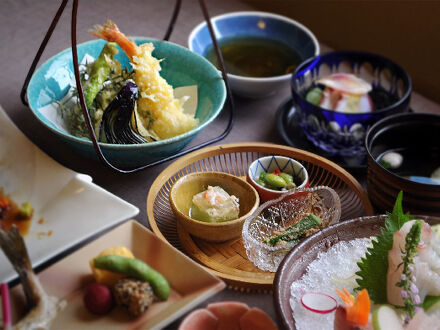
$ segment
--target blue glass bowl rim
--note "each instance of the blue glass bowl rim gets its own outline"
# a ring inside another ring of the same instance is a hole
[[[386,171],[387,175],[390,175],[395,178],[405,183],[421,187],[436,189],[440,189],[440,185],[436,184],[421,183],[407,179],[392,172],[388,169],[384,168],[373,156],[370,151],[371,149],[372,140],[375,136],[372,136],[374,130],[376,130],[378,126],[384,125],[384,122],[390,122],[384,127],[392,127],[395,119],[404,117],[415,118],[433,118],[440,122],[440,115],[431,113],[401,113],[388,116],[380,120],[370,127],[366,134],[365,141],[365,148],[367,152],[368,157],[374,161],[382,170]],[[384,130],[384,128],[375,133],[377,134]]]
[[[290,24],[297,27],[305,32],[309,36],[315,47],[315,54],[312,56],[318,56],[320,53],[320,46],[318,41],[316,37],[311,30],[304,25],[293,19],[280,15],[268,12],[260,11],[239,11],[222,14],[215,16],[211,18],[211,22],[214,23],[221,20],[239,16],[248,17],[266,17],[280,20]],[[291,79],[293,73],[282,75],[270,77],[250,77],[235,75],[228,72],[228,77],[230,77],[246,81],[256,81],[267,82],[271,81]],[[187,41],[189,49],[194,52],[192,45],[193,41],[201,30],[207,25],[206,21],[201,21],[190,33]],[[201,54],[197,54],[201,56]]]
[[[226,98],[226,87],[223,79],[218,70],[206,59],[182,46],[175,43],[158,39],[138,36],[129,36],[129,39],[138,42],[152,42],[165,43],[183,51],[190,56],[197,56],[198,59],[209,65],[217,75],[220,81],[219,87],[221,85],[222,99],[220,105],[215,111],[212,111],[206,122],[185,133],[178,135],[174,137],[157,141],[139,144],[114,144],[99,142],[99,145],[107,149],[127,149],[150,148],[158,147],[162,145],[166,145],[185,140],[198,133],[215,119],[220,113],[224,106]],[[93,142],[89,139],[77,137],[67,132],[64,132],[47,124],[36,111],[29,102],[29,107],[34,115],[43,125],[56,134],[74,142],[93,147]],[[69,47],[52,56],[39,66],[30,79],[26,96],[28,99],[29,90],[32,85],[39,85],[32,83],[38,72],[60,55],[72,51],[70,46]],[[101,42],[103,40],[98,39],[76,44],[79,46]]]
[[[412,92],[412,80],[406,70],[395,62],[384,56],[369,52],[359,51],[335,51],[315,56],[301,63],[297,68],[292,75],[291,84],[291,90],[293,95],[293,99],[300,99],[301,101],[309,103],[314,110],[318,110],[328,114],[337,113],[349,116],[356,116],[363,113],[349,113],[325,109],[310,103],[295,89],[295,81],[298,77],[303,75],[316,63],[322,59],[324,63],[325,57],[338,56],[346,56],[348,60],[352,56],[367,56],[378,59],[396,67],[398,71],[401,71],[403,79],[408,83],[408,88],[404,95],[395,103],[389,106],[379,110],[375,110],[370,113],[371,115],[382,114],[394,110],[408,100]]]

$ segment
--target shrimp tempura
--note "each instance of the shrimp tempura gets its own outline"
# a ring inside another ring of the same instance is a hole
[[[182,100],[174,98],[173,89],[160,74],[161,68],[160,64],[161,60],[156,59],[152,54],[154,47],[152,43],[145,43],[139,46],[132,42],[119,30],[114,22],[108,19],[104,25],[95,25],[91,33],[96,36],[105,40],[117,43],[129,57],[135,73],[135,80],[140,92],[140,97],[138,101],[138,109],[143,125],[154,131],[159,138],[164,139],[176,136],[184,133],[196,127],[198,123],[198,119],[183,113]]]

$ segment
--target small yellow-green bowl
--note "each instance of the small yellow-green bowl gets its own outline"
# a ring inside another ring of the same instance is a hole
[[[241,237],[244,221],[258,208],[260,200],[257,191],[248,183],[245,180],[233,175],[221,172],[199,172],[189,174],[184,176],[175,182],[170,192],[170,203],[177,220],[182,226],[182,227],[192,235],[205,240],[213,242],[221,242]],[[236,196],[239,200],[240,210],[238,219],[217,223],[210,223],[192,219],[189,215],[193,196],[207,189],[208,185],[222,187],[228,194]]]

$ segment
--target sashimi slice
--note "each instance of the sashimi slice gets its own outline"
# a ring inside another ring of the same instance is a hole
[[[251,308],[240,318],[239,322],[241,330],[277,330],[278,328],[274,321],[269,317],[269,315],[262,310],[258,308]]]
[[[238,302],[229,301],[227,302],[222,302],[212,303],[207,306],[207,310],[211,312],[217,317],[219,321],[217,327],[218,330],[240,330],[240,319],[249,309],[248,305]]]
[[[179,326],[178,330],[216,330],[219,320],[214,314],[206,309],[197,309],[190,313],[183,321]]]
[[[422,220],[422,229],[417,253],[414,258],[414,270],[413,274],[416,278],[415,282],[421,302],[427,295],[440,296],[440,239],[432,233],[430,226]],[[387,298],[389,303],[398,306],[403,306],[404,304],[401,294],[401,288],[395,285],[400,281],[403,267],[399,266],[402,262],[402,255],[401,251],[405,249],[405,238],[416,220],[412,220],[405,223],[398,232],[394,233],[393,240],[393,247],[388,253],[388,264],[389,262],[387,277]]]
[[[325,109],[330,110],[334,110],[336,106],[341,98],[341,93],[338,91],[333,90],[329,89],[325,89],[322,93],[322,97],[319,106]]]
[[[373,111],[373,103],[369,95],[365,94],[361,96],[357,95],[346,94],[342,94],[342,96],[339,100],[334,108],[335,111],[349,113],[367,113]]]
[[[374,104],[369,94],[365,94],[361,96],[360,101],[360,108],[362,112],[372,112],[374,109]]]
[[[338,73],[325,77],[318,80],[317,83],[321,84],[329,88],[340,91],[344,93],[354,94],[361,95],[369,93],[372,89],[372,85],[360,78],[352,74],[342,73]]]
[[[415,315],[410,321],[406,327],[405,326],[405,330],[420,330],[424,329],[435,330],[439,330],[440,328],[440,319],[435,316],[431,315],[431,316],[426,314],[422,311],[418,311]]]

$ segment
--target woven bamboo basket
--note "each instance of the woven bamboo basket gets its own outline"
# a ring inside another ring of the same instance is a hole
[[[193,237],[178,225],[169,202],[169,192],[174,182],[186,174],[203,171],[216,171],[229,173],[244,178],[251,163],[257,158],[269,155],[280,155],[292,158],[302,163],[308,171],[310,180],[310,186],[324,185],[333,188],[340,196],[342,211],[341,221],[362,216],[374,215],[373,209],[365,191],[358,181],[345,170],[336,164],[322,157],[303,150],[269,143],[234,143],[209,147],[189,154],[170,164],[156,179],[151,186],[147,199],[147,212],[149,223],[154,233],[201,264],[228,283],[230,288],[242,291],[270,292],[272,288],[274,273],[262,271],[255,267],[248,259],[241,239],[234,240],[221,243],[211,243]]]

